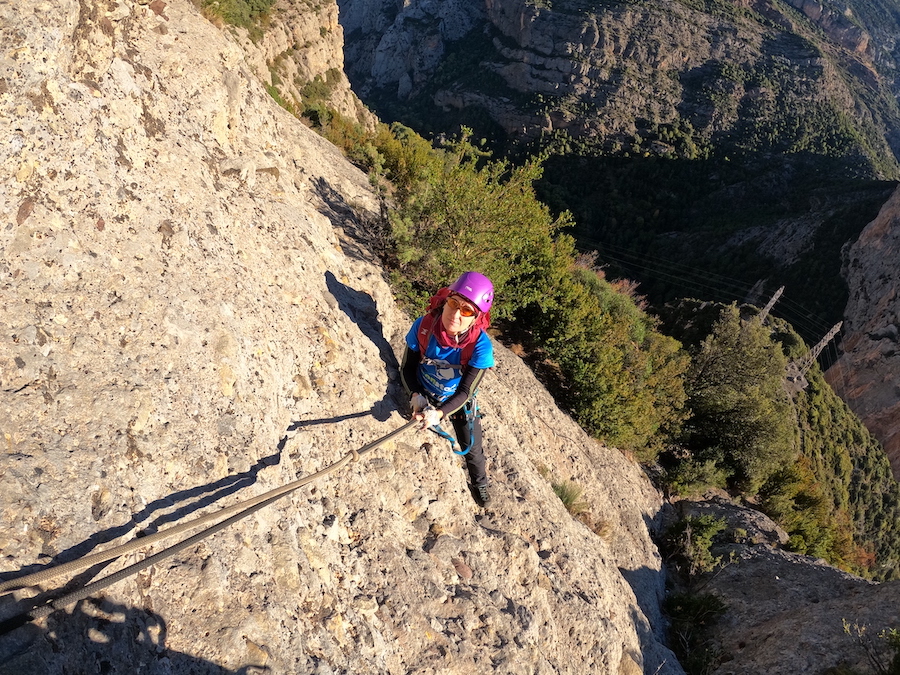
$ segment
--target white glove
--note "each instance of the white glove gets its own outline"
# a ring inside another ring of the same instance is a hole
[[[424,429],[439,424],[442,418],[442,414],[439,410],[432,408],[426,408],[422,413],[423,424],[421,428]]]
[[[418,412],[428,407],[429,404],[425,396],[419,393],[413,393],[410,399],[410,406],[413,413]]]

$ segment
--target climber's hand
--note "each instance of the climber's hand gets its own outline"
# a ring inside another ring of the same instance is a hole
[[[416,414],[415,418],[424,421],[420,429],[425,429],[439,424],[443,416],[441,411],[429,406],[422,411]]]

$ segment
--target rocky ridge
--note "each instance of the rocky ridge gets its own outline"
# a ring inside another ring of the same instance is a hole
[[[844,14],[839,13],[814,0],[789,0],[789,4],[800,11],[816,25],[822,29],[831,39],[846,49],[861,54],[865,54],[870,58],[872,57],[870,41],[871,37],[865,30],[851,21],[852,11],[847,7]]]
[[[782,550],[789,537],[782,529],[760,512],[738,503],[722,491],[711,491],[700,501],[678,500],[666,519],[710,517],[720,520],[726,527],[713,541],[710,553],[721,560],[716,571],[701,580],[694,593],[715,595],[727,608],[717,620],[707,620],[710,626],[705,647],[711,656],[709,672],[718,675],[793,675],[797,673],[825,673],[841,667],[857,673],[872,672],[868,654],[857,634],[857,628],[863,628],[868,649],[885,662],[890,662],[890,649],[877,636],[882,630],[900,626],[900,582],[875,584],[832,567],[823,561]]]
[[[668,124],[698,141],[715,145],[740,137],[742,143],[758,143],[761,130],[781,123],[779,110],[810,114],[812,126],[824,123],[817,116],[830,109],[846,111],[858,131],[875,143],[869,149],[857,148],[884,171],[896,173],[893,129],[900,112],[873,64],[869,35],[844,16],[813,2],[797,2],[797,10],[764,0],[748,3],[730,12],[704,11],[687,2],[643,3],[610,3],[589,6],[564,0],[547,3],[524,0],[490,0],[474,3],[435,3],[425,0],[406,3],[397,11],[392,2],[340,0],[340,19],[347,35],[346,64],[354,89],[366,100],[409,100],[413,109],[453,111],[456,116],[484,111],[509,139],[532,140],[560,129],[575,138],[589,138],[616,154],[643,142],[640,152],[668,155],[675,152],[674,146],[655,137],[654,127]],[[861,86],[874,95],[863,101],[855,92]],[[445,20],[451,10],[457,21]]]
[[[365,176],[267,96],[239,46],[185,3],[21,0],[0,3],[0,120],[6,141],[0,149],[0,426],[4,447],[0,477],[0,579],[72,558],[306,476],[401,424],[396,355],[411,319],[398,310],[364,243],[376,204]],[[589,439],[554,403],[519,359],[498,346],[498,365],[482,390],[495,503],[482,511],[468,494],[460,461],[427,434],[411,432],[346,469],[86,601],[0,637],[3,673],[125,671],[162,672],[447,673],[683,672],[661,639],[662,561],[649,535],[663,502],[634,461]],[[550,479],[578,481],[604,536],[571,517],[551,490]],[[2,620],[28,608],[33,590],[0,597]]]
[[[300,112],[313,96],[307,93],[313,83],[325,103],[346,117],[372,127],[376,118],[362,103],[352,90],[344,72],[343,29],[338,20],[338,8],[335,2],[310,2],[306,0],[278,0],[269,11],[262,34],[252,38],[246,29],[229,27],[242,47],[251,70],[263,83],[277,91],[286,103]]]
[[[897,384],[900,372],[900,303],[897,296],[900,283],[896,264],[900,251],[900,193],[896,190],[880,211],[876,219],[865,228],[858,239],[845,249],[842,273],[850,288],[850,296],[844,315],[842,330],[842,356],[826,373],[828,382],[882,444],[887,452],[895,477],[900,478],[900,388]]]

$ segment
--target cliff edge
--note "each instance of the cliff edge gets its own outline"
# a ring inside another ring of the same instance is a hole
[[[842,356],[826,373],[828,382],[882,444],[889,457],[894,476],[900,480],[900,388],[897,383],[900,377],[900,303],[897,296],[900,279],[896,263],[900,254],[900,189],[884,205],[875,220],[864,229],[859,238],[844,250],[842,274],[849,285],[850,297],[844,313]]]
[[[411,318],[400,312],[364,244],[370,214],[377,207],[365,176],[271,99],[252,74],[241,48],[183,1],[19,0],[0,4],[0,167],[0,438],[4,444],[0,485],[0,580],[73,558],[230,504],[312,473],[402,424],[396,355]],[[498,365],[482,389],[482,402],[495,501],[484,511],[470,499],[460,462],[443,443],[412,430],[362,460],[91,598],[0,636],[1,672],[254,672],[263,667],[274,673],[681,673],[680,665],[661,642],[662,563],[648,532],[663,504],[635,462],[591,440],[560,410],[519,359],[498,346]],[[582,488],[603,537],[568,515],[549,482],[574,478]],[[0,620],[24,611],[37,588],[0,596]],[[133,558],[79,575],[81,583],[132,562]]]

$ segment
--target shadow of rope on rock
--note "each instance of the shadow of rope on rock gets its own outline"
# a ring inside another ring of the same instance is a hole
[[[222,478],[204,485],[178,491],[149,503],[140,511],[134,514],[128,522],[93,534],[83,541],[61,552],[43,564],[30,565],[15,571],[0,574],[0,581],[15,579],[51,566],[59,565],[82,558],[99,546],[138,530],[138,538],[156,532],[161,525],[179,520],[236,492],[255,483],[261,469],[280,463],[282,447],[287,439],[283,438],[276,453],[260,459],[247,471]],[[144,526],[139,527],[156,513],[190,500],[190,502],[168,513],[161,514]],[[78,575],[82,582],[92,577],[88,572],[95,574],[109,563],[105,563]]]

